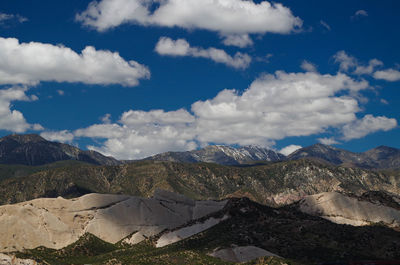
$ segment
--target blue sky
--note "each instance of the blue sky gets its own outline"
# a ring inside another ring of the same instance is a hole
[[[79,0],[55,1],[3,0],[0,4],[0,136],[12,133],[38,133],[48,139],[70,143],[84,149],[89,148],[123,159],[141,158],[158,152],[190,150],[210,144],[223,144],[236,146],[253,144],[272,148],[288,152],[296,148],[320,142],[359,152],[381,145],[387,145],[400,148],[398,121],[400,110],[400,32],[398,20],[399,1],[313,1],[283,0],[273,4],[266,1],[220,0],[216,1],[174,0],[104,0],[96,2]]]

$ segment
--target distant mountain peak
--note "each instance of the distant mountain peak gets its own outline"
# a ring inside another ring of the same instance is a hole
[[[0,139],[0,141],[4,141],[11,140],[15,141],[21,144],[30,143],[32,143],[43,142],[47,140],[37,134],[11,134]]]
[[[302,158],[315,158],[323,160],[336,165],[352,166],[364,168],[400,168],[400,149],[398,149],[386,146],[380,146],[362,153],[355,153],[342,149],[318,143],[311,146],[305,147],[297,150],[288,156],[288,160],[296,160]]]
[[[341,149],[333,146],[320,143],[316,143],[316,144],[309,146],[312,148],[328,149],[329,150],[339,150]]]
[[[383,145],[381,145],[377,147],[369,150],[366,152],[375,150],[384,151],[399,151],[399,149]]]
[[[164,161],[187,162],[206,162],[227,165],[237,165],[257,161],[277,161],[284,160],[285,156],[273,150],[253,145],[251,146],[245,146],[236,148],[234,147],[222,145],[210,145],[198,150],[182,152],[168,152],[155,155],[144,160],[159,160]]]
[[[58,161],[67,160],[76,160],[101,165],[116,165],[122,163],[113,158],[103,156],[103,155],[97,152],[80,150],[79,148],[66,144],[48,141],[39,135],[35,134],[13,134],[0,138],[0,164],[12,164],[35,165],[41,165]]]

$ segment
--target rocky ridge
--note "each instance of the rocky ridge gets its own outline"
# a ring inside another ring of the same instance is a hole
[[[311,146],[298,149],[287,157],[288,160],[297,160],[303,158],[314,158],[322,160],[335,165],[341,165],[349,167],[357,167],[369,169],[379,169],[400,168],[400,149],[384,146],[380,146],[362,153],[356,153],[330,146],[321,144],[316,144]]]
[[[38,135],[34,134],[19,135],[15,134],[16,135],[11,135],[0,138],[0,164],[14,164],[29,165],[33,166],[46,164],[64,160],[75,160],[100,165],[115,165],[122,163],[111,157],[107,157],[95,151],[83,151],[76,147],[66,144],[48,141]]]
[[[319,144],[309,146],[299,149],[287,156],[270,149],[253,146],[248,146],[237,148],[219,145],[213,146],[208,146],[203,149],[183,152],[169,152],[158,154],[144,159],[147,160],[168,161],[190,163],[202,162],[215,163],[223,165],[240,165],[259,162],[274,162],[288,160],[296,160],[306,158],[311,158],[326,162],[334,165],[338,165],[350,167],[356,167],[368,169],[396,169],[400,168],[400,149],[384,146],[380,146],[362,153],[355,153],[342,149],[327,145]]]
[[[400,174],[396,171],[390,171],[386,172],[334,166],[311,160],[302,159],[295,161],[287,161],[265,165],[239,167],[202,163],[185,163],[150,161],[141,161],[133,163],[115,166],[95,166],[86,164],[46,169],[22,177],[6,179],[0,182],[0,204],[15,203],[43,197],[56,197],[61,196],[69,198],[76,197],[89,193],[105,193],[124,194],[145,197],[150,197],[157,188],[179,193],[196,200],[209,199],[222,199],[232,197],[248,197],[257,202],[272,206],[286,205],[299,200],[306,196],[326,192],[337,191],[361,195],[369,191],[383,191],[394,194],[400,194]]]
[[[144,159],[147,160],[168,161],[189,163],[200,162],[214,163],[224,165],[237,165],[259,161],[269,161],[271,162],[284,160],[285,156],[273,150],[256,146],[248,146],[236,148],[219,145],[215,145],[211,146],[208,146],[199,150],[188,151],[184,152],[169,152],[158,154]]]

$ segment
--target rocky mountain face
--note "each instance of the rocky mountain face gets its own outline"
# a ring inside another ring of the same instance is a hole
[[[167,161],[193,163],[194,162],[203,162],[214,163],[224,165],[238,165],[258,161],[280,161],[285,159],[284,155],[272,150],[255,146],[248,146],[237,148],[230,147],[228,146],[215,145],[211,146],[208,146],[202,149],[198,150],[182,152],[169,152],[160,154],[144,159],[148,160]]]
[[[337,165],[352,167],[358,167],[368,169],[396,169],[400,168],[400,149],[383,146],[378,147],[362,153],[356,153],[326,145],[320,144],[316,144],[298,150],[286,157],[282,154],[270,149],[253,146],[248,146],[236,148],[227,146],[213,145],[197,150],[182,152],[168,152],[155,155],[144,159],[144,160],[177,162],[188,163],[197,163],[201,162],[212,163],[223,165],[246,165],[259,162],[276,162],[288,160],[296,160],[304,158],[311,158]],[[0,164],[44,165],[58,161],[69,160],[75,160],[100,165],[118,165],[124,163],[130,163],[134,161],[119,161],[111,157],[107,157],[95,151],[84,151],[71,145],[48,141],[38,135],[32,134],[25,135],[11,135],[0,138]]]
[[[25,135],[11,135],[0,138],[0,164],[11,164],[34,165],[42,165],[63,160],[76,160],[99,165],[116,165],[121,163],[113,158],[104,156],[98,152],[90,151],[84,151],[70,145],[48,141],[38,135],[32,134]]]
[[[335,165],[341,165],[353,167],[385,169],[392,168],[400,168],[400,149],[393,148],[384,146],[380,146],[362,153],[356,153],[326,145],[320,144],[316,144],[311,146],[299,149],[291,154],[286,158],[289,160],[295,160],[303,158],[314,158],[329,162]]]
[[[363,153],[363,156],[370,160],[370,161],[374,161],[375,163],[374,167],[379,168],[400,168],[400,149],[384,146],[379,146],[379,147],[369,150]]]
[[[226,201],[214,202],[194,201],[179,195],[162,192],[151,199],[139,198],[120,195],[110,195],[90,194],[74,200],[54,199],[41,199],[13,205],[1,206],[1,224],[10,223],[11,230],[6,231],[0,241],[1,249],[26,246],[26,250],[12,254],[21,259],[35,260],[48,264],[233,264],[231,262],[250,262],[248,264],[276,264],[307,265],[333,261],[382,260],[400,260],[400,232],[381,225],[365,226],[340,225],[319,217],[307,214],[299,210],[297,204],[279,208],[273,208],[253,202],[246,198],[233,198]],[[32,220],[29,224],[31,228],[47,230],[44,234],[33,229],[25,231],[16,225],[27,218]],[[27,242],[22,240],[23,236],[36,238],[35,244],[50,245],[30,250]],[[368,212],[371,207],[379,206],[372,203],[352,202],[362,211]],[[315,200],[308,200],[308,208],[319,207]],[[158,231],[143,237],[143,232],[148,230]],[[167,227],[167,229],[154,229],[155,226]],[[62,247],[73,239],[74,243]],[[148,228],[143,227],[143,223],[150,224]],[[61,238],[69,239],[59,244]]]
[[[77,197],[91,192],[123,194],[146,197],[151,196],[157,188],[163,189],[182,194],[193,199],[219,199],[246,196],[257,202],[271,206],[286,205],[303,198],[308,195],[334,191],[346,192],[359,195],[371,190],[388,192],[394,194],[400,194],[400,171],[373,171],[357,168],[351,168],[336,166],[312,160],[302,159],[295,161],[286,161],[264,165],[257,165],[242,167],[202,163],[186,163],[151,161],[141,161],[115,166],[96,166],[85,164],[39,169],[33,173],[0,181],[0,204],[20,202],[42,197]]]
[[[356,153],[330,146],[321,144],[316,144],[311,146],[302,148],[294,152],[287,157],[273,150],[268,149],[255,146],[249,146],[237,148],[226,146],[208,146],[202,149],[198,150],[182,152],[168,152],[159,154],[146,158],[145,160],[167,161],[188,163],[203,162],[214,163],[224,165],[239,165],[263,161],[267,161],[274,162],[288,160],[296,160],[304,158],[311,158],[327,162],[331,164],[349,167],[358,167],[368,169],[396,169],[400,168],[400,149],[393,148],[384,146],[380,146],[362,153]]]
[[[320,144],[316,144],[311,146],[302,148],[297,150],[291,154],[287,158],[290,160],[295,160],[303,158],[318,158],[326,161],[333,164],[338,165],[345,163],[349,163],[360,162],[359,154],[345,150],[326,145]]]

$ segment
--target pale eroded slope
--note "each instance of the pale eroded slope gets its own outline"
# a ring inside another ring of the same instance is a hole
[[[0,206],[0,252],[4,252],[24,249],[31,249],[39,246],[60,249],[74,242],[86,232],[90,233],[110,243],[115,243],[136,231],[140,232],[146,236],[154,235],[165,229],[172,229],[194,219],[199,218],[223,208],[226,202],[206,201],[193,201],[182,196],[163,191],[157,191],[153,198],[144,198],[120,195],[91,194],[69,200],[59,197],[55,199],[39,199],[12,205]]]
[[[302,200],[300,202],[299,206],[300,210],[308,214],[320,216],[333,222],[341,224],[347,224],[355,226],[369,225],[371,224],[380,223],[390,227],[400,227],[400,210],[380,204],[361,200],[359,198],[346,196],[340,193],[334,192],[326,192],[324,193],[308,196]]]

